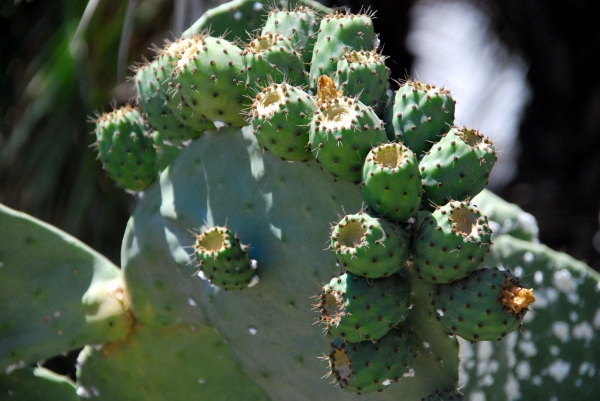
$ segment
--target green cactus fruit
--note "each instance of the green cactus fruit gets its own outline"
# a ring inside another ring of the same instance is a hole
[[[247,105],[247,93],[243,80],[243,69],[242,50],[238,47],[225,39],[200,34],[181,41],[187,44],[179,53],[178,60],[175,65],[173,75],[174,90],[193,109],[217,125],[242,126],[246,125],[242,111]]]
[[[437,142],[443,134],[447,133],[454,124],[455,108],[455,101],[448,90],[417,81],[408,80],[395,92],[392,107],[388,107],[385,118],[388,140],[401,142],[408,147],[419,157],[431,147],[433,143]]]
[[[277,33],[273,34],[267,33],[263,36],[258,36],[245,45],[243,53],[244,68],[246,73],[246,87],[253,89],[266,86],[270,82],[281,83],[285,81],[295,86],[308,86],[308,74],[305,69],[304,63],[300,54],[293,47],[291,41],[282,35]]]
[[[463,278],[478,268],[483,261],[491,243],[491,231],[487,219],[472,203],[466,202],[453,201],[435,211],[423,219],[413,243],[413,256],[414,268],[420,278],[433,283],[448,283]]]
[[[139,107],[143,113],[143,117],[147,120],[154,129],[160,132],[163,139],[168,141],[174,145],[178,145],[187,140],[195,138],[201,135],[201,131],[195,131],[185,124],[182,117],[179,113],[175,113],[166,105],[171,99],[167,92],[169,88],[166,82],[170,74],[167,70],[159,68],[159,60],[151,62],[136,68],[135,85],[138,96],[137,101]]]
[[[335,252],[338,263],[353,274],[369,278],[377,278],[389,276],[405,266],[408,258],[409,248],[409,237],[406,231],[398,225],[382,219],[374,218],[361,211],[356,214],[344,216],[332,229],[330,249]]]
[[[155,60],[149,63],[136,67],[136,74],[134,80],[137,93],[137,102],[146,119],[156,130],[161,131],[163,138],[174,145],[179,145],[187,140],[199,137],[203,132],[215,129],[214,124],[198,113],[193,111],[190,106],[179,97],[173,97],[171,74],[173,70],[173,63],[178,57],[172,52],[183,43],[169,45],[170,51],[161,51]]]
[[[410,149],[398,143],[389,143],[372,148],[367,157],[362,170],[362,193],[366,203],[375,213],[389,220],[403,222],[413,217],[420,207],[422,195],[422,187],[418,165],[416,158]]]
[[[416,339],[410,328],[398,326],[378,341],[365,341],[358,343],[347,343],[340,339],[334,340],[331,351],[327,357],[330,370],[328,375],[333,375],[336,383],[342,388],[347,391],[363,394],[383,390],[393,382],[398,382],[411,368],[412,363],[418,353]]]
[[[438,319],[449,335],[457,335],[468,341],[498,341],[521,326],[523,318],[528,311],[528,306],[536,301],[532,291],[520,286],[519,281],[512,273],[495,268],[491,269],[486,268],[473,272],[467,277],[448,284],[437,285],[432,297],[432,304],[436,310]]]
[[[464,400],[464,395],[459,391],[452,389],[447,388],[438,390],[424,398],[421,399],[421,401],[457,401]]]
[[[291,10],[275,8],[270,10],[262,30],[261,37],[268,33],[279,33],[290,40],[296,51],[302,55],[303,62],[308,65],[312,58],[312,50],[316,41],[319,27],[318,18],[318,11],[312,7],[302,6],[298,6]]]
[[[372,50],[378,46],[375,46],[377,37],[374,32],[372,20],[370,14],[352,14],[348,12],[344,13],[337,11],[323,17],[321,20],[317,38],[311,60],[310,75],[310,84],[312,88],[317,88],[319,78],[323,75],[332,76],[336,70],[338,60],[343,57],[345,53],[355,50]]]
[[[185,52],[190,47],[195,43],[192,39],[181,39],[168,43],[163,49],[157,49],[157,57],[152,64],[153,68],[152,71],[155,75],[156,92],[159,92],[164,101],[164,107],[170,111],[169,116],[173,117],[194,131],[198,132],[197,138],[201,132],[215,130],[215,125],[202,113],[194,110],[183,98],[176,90],[176,83],[173,82],[174,66],[179,59]],[[153,94],[144,92],[142,96],[138,90],[138,96],[143,98],[145,102],[147,97]],[[191,138],[184,137],[178,140],[177,137],[173,137],[174,144]]]
[[[316,99],[299,88],[285,83],[279,84],[273,83],[257,94],[249,111],[248,116],[259,144],[266,150],[283,160],[290,161],[307,161],[315,158],[308,146],[309,138],[309,126],[314,110],[318,108]]]
[[[92,145],[98,148],[98,159],[102,161],[103,168],[112,179],[120,186],[131,191],[142,191],[156,179],[158,172],[156,151],[153,144],[153,140],[147,129],[146,123],[138,109],[127,105],[123,107],[104,114],[97,118],[95,132],[97,141]]]
[[[196,235],[196,241],[194,245],[194,251],[195,257],[199,264],[199,276],[214,285],[222,288],[225,290],[239,289],[241,290],[251,285],[257,284],[256,267],[256,261],[250,259],[247,246],[241,244],[239,240],[234,233],[225,227],[216,226],[203,231],[200,235]]]
[[[477,130],[453,127],[440,141],[433,146],[421,160],[419,164],[424,191],[423,198],[424,204],[430,206],[446,204],[450,199],[459,201],[471,199],[483,190],[487,184],[490,173],[497,159],[493,144]]]
[[[381,115],[386,107],[388,98],[387,92],[388,74],[388,69],[385,64],[385,57],[375,51],[362,51],[353,51],[345,53],[338,61],[334,79],[336,87],[341,89],[350,96],[358,97],[360,101],[366,105],[371,106],[378,115]]]
[[[323,169],[333,175],[335,180],[355,182],[360,182],[362,165],[371,148],[386,141],[383,123],[371,108],[364,105],[358,100],[344,96],[336,90],[332,79],[326,76],[320,76],[318,94],[319,107],[313,115],[310,127],[310,144],[317,160]]]
[[[314,307],[322,314],[317,320],[325,325],[325,331],[334,336],[343,338],[346,342],[355,343],[366,340],[379,340],[392,328],[405,321],[410,307],[410,294],[411,290],[409,282],[400,275],[392,275],[388,277],[377,279],[368,279],[347,273],[337,277],[333,278],[330,283],[322,287],[322,291],[317,297],[319,301]]]

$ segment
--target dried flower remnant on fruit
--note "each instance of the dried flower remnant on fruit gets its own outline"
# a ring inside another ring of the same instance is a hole
[[[318,80],[318,92],[317,90],[319,104],[328,103],[342,95],[342,91],[337,91],[333,79],[325,75],[321,75]]]
[[[512,314],[516,314],[527,308],[536,301],[536,299],[533,294],[533,289],[528,289],[521,287],[516,286],[508,288],[502,290],[499,296],[499,298],[504,308],[508,313]]]

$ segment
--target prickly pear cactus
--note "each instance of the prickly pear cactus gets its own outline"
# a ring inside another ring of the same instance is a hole
[[[598,345],[599,276],[584,265],[538,244],[535,220],[484,189],[496,158],[492,143],[476,130],[454,127],[454,101],[447,92],[421,82],[397,91],[393,99],[385,99],[384,56],[380,56],[371,15],[311,8],[306,0],[294,8],[278,3],[237,0],[208,12],[179,39],[168,43],[148,65],[137,69],[138,102],[145,104],[135,118],[136,126],[153,127],[144,133],[129,129],[131,141],[121,153],[146,157],[133,164],[109,158],[110,167],[135,183],[141,166],[145,181],[129,190],[144,191],[124,234],[120,271],[64,233],[0,206],[0,328],[1,394],[50,400],[55,392],[65,399],[136,400],[346,400],[359,394],[365,400],[437,400],[466,399],[534,399],[545,391],[548,399],[584,399],[600,391],[596,365]],[[75,382],[27,365],[82,346]],[[131,123],[131,107],[112,112],[122,120],[100,126],[117,144],[123,130],[105,125]],[[369,83],[368,91],[356,91],[351,76]],[[287,74],[291,68],[303,81],[300,86]],[[144,136],[145,151],[135,148]]]

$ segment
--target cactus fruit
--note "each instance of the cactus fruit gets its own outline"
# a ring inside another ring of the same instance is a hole
[[[406,319],[409,310],[410,286],[407,280],[399,275],[394,275],[380,279],[367,279],[363,277],[346,273],[338,277],[334,277],[322,290],[318,297],[319,302],[314,306],[322,313],[318,320],[325,325],[325,330],[335,337],[342,337],[346,342],[354,343],[366,340],[379,340],[391,329],[401,323]]]
[[[111,178],[124,188],[133,191],[141,191],[149,185],[156,179],[158,172],[156,153],[151,135],[149,135],[145,120],[143,119],[139,109],[127,105],[111,112],[103,114],[97,118],[95,132],[97,140],[94,145],[98,150],[98,157],[101,161],[104,169]]]
[[[414,216],[420,208],[422,195],[422,188],[419,169],[416,158],[410,149],[398,143],[390,143],[373,147],[367,156],[362,172],[362,193],[366,203],[375,213],[391,221],[404,222]]]
[[[419,164],[424,189],[423,200],[426,205],[445,205],[450,199],[459,201],[471,199],[484,189],[487,184],[490,173],[497,159],[495,150],[491,141],[476,130],[465,128],[454,127],[441,138],[421,160]]]
[[[199,235],[196,235],[196,241],[193,247],[195,257],[199,264],[199,273],[200,277],[225,290],[239,289],[241,290],[257,282],[257,277],[255,280],[256,261],[250,259],[247,246],[241,244],[235,234],[225,227],[216,226],[205,230]]]
[[[318,11],[313,8],[305,6],[298,6],[291,10],[275,8],[271,9],[264,24],[261,35],[268,33],[278,33],[289,39],[296,51],[302,55],[303,62],[308,65],[312,58],[312,50],[316,40],[319,27],[318,18]]]
[[[364,104],[372,107],[378,115],[382,114],[387,104],[388,97],[387,95],[388,69],[385,64],[385,57],[375,51],[368,51],[363,50],[347,52],[339,59],[335,73],[335,83],[336,87],[341,89],[349,96],[355,96]]]
[[[432,304],[436,310],[437,318],[447,331],[449,335],[457,335],[468,341],[498,341],[521,326],[524,317],[528,310],[528,306],[535,301],[532,290],[522,287],[518,284],[518,280],[512,273],[495,268],[477,270],[467,277],[448,284],[438,285],[432,297]]]
[[[468,202],[453,201],[442,207],[438,207],[436,211],[424,217],[421,222],[413,244],[414,268],[421,278],[433,283],[448,283],[464,277],[478,268],[483,261],[491,243],[491,231],[486,216],[482,215],[475,206]]]
[[[358,100],[344,96],[336,90],[332,78],[322,75],[319,79],[318,92],[319,108],[314,112],[310,126],[310,144],[316,159],[324,170],[332,174],[336,180],[348,181],[358,183],[361,177],[362,164],[371,148],[386,141],[383,123],[371,108],[364,105]]]
[[[242,50],[232,43],[223,38],[215,38],[202,33],[184,40],[189,43],[179,51],[178,59],[173,70],[173,81],[175,93],[179,96],[196,111],[211,121],[233,126],[246,126],[242,111],[247,104],[245,103],[247,92],[243,82],[243,67]]]
[[[294,48],[291,41],[287,38],[280,34],[265,33],[263,36],[257,36],[251,41],[244,46],[243,57],[244,67],[246,74],[246,86],[257,90],[259,86],[265,87],[269,82],[275,82],[279,83],[285,80],[295,86],[306,86],[308,83],[308,74],[305,70],[304,64],[300,54]]]
[[[342,340],[335,340],[332,344],[332,350],[326,358],[329,362],[330,372],[339,386],[347,391],[363,394],[382,390],[393,382],[397,382],[410,370],[413,359],[417,357],[417,346],[415,337],[409,327],[398,326],[378,341],[365,341],[358,343],[346,343]]]
[[[334,251],[339,264],[355,275],[371,278],[377,278],[389,276],[405,266],[409,251],[409,237],[407,232],[401,227],[382,219],[376,219],[361,211],[355,214],[345,216],[332,228],[330,249]]]
[[[192,41],[184,40],[179,40],[169,44],[166,48],[158,50],[154,61],[135,67],[136,75],[134,79],[137,93],[137,99],[140,109],[144,112],[144,116],[155,129],[160,131],[164,139],[175,145],[179,145],[185,141],[199,136],[202,132],[215,129],[215,125],[200,113],[194,111],[181,97],[176,95],[173,89],[174,84],[172,80],[173,66],[184,49],[191,45]]]
[[[326,75],[331,76],[337,70],[337,61],[350,51],[371,50],[375,47],[374,45],[377,37],[374,32],[373,22],[370,14],[356,14],[337,12],[324,16],[321,20],[317,38],[311,60],[310,75],[310,86],[317,89],[318,81],[322,75]]]
[[[443,134],[447,133],[454,124],[455,102],[451,95],[450,91],[417,81],[408,80],[394,93],[393,104],[386,112],[386,131],[389,140],[401,142],[412,150],[418,158],[436,142],[438,142]]]
[[[316,99],[302,90],[287,83],[278,84],[274,83],[264,88],[256,95],[248,115],[248,118],[259,143],[263,148],[283,160],[292,161],[307,161],[315,158],[308,147],[309,137],[308,125],[314,111],[317,107]]]

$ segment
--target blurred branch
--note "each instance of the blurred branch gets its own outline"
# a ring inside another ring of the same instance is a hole
[[[117,82],[121,82],[124,81],[127,70],[127,57],[131,41],[131,38],[133,30],[133,19],[138,0],[129,0],[128,3],[125,15],[118,54],[117,77]]]

